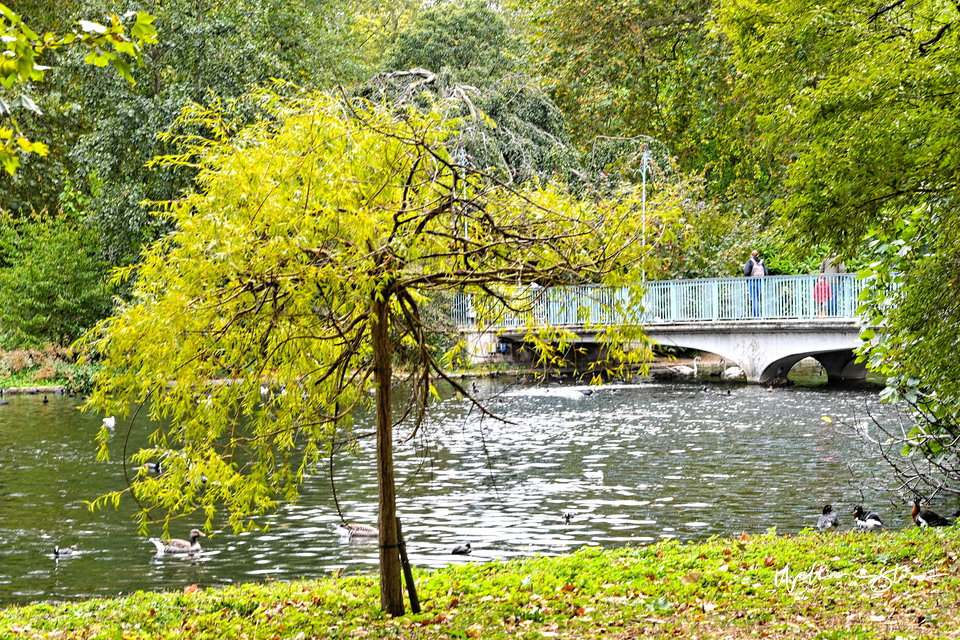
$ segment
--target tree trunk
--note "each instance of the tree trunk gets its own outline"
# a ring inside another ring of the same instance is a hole
[[[375,321],[372,330],[374,380],[376,385],[377,464],[379,496],[379,513],[378,517],[381,606],[384,611],[395,616],[404,615],[404,609],[396,518],[396,496],[392,444],[391,384],[392,380],[392,346],[390,342],[388,320],[389,300],[384,293],[383,301],[373,300],[372,310]]]

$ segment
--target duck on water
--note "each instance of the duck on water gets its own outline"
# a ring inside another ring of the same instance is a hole
[[[150,538],[150,541],[156,546],[157,552],[157,556],[165,555],[190,554],[195,554],[201,552],[201,547],[198,541],[198,537],[206,537],[204,533],[197,529],[191,529],[189,541],[181,539],[171,539],[163,541],[158,538]]]
[[[344,523],[343,526],[350,538],[371,538],[378,537],[379,533],[377,528],[368,525],[351,523]]]

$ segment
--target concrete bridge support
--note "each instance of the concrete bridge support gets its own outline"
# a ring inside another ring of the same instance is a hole
[[[720,355],[730,363],[736,363],[744,372],[749,382],[763,384],[786,375],[795,364],[806,357],[813,357],[822,364],[830,382],[845,380],[863,380],[867,374],[864,365],[855,362],[854,349],[861,345],[859,325],[856,320],[849,318],[821,319],[748,320],[669,323],[652,323],[646,326],[647,335],[659,344],[706,351]],[[506,356],[517,362],[525,356],[529,360],[530,352],[518,353],[515,349],[524,342],[523,332],[505,331],[498,336],[493,333],[466,332],[464,336],[472,360],[477,363],[502,361]],[[599,357],[595,336],[584,328],[571,325],[566,327],[580,336],[574,343],[583,353],[573,355],[578,365]]]
[[[786,374],[794,364],[806,357],[814,357],[822,364],[831,382],[842,380],[863,380],[867,371],[862,364],[855,363],[853,350],[861,344],[858,323],[854,319],[804,320],[765,320],[751,321],[676,323],[661,325],[652,324],[647,327],[648,336],[661,344],[709,351],[737,364],[744,372],[749,382],[764,384]]]

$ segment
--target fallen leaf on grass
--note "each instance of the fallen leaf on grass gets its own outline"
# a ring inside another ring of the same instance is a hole
[[[186,594],[196,593],[199,589],[198,584],[191,584],[193,585],[185,586],[183,592]]]
[[[702,578],[703,572],[694,570],[685,575],[681,579],[681,583],[688,585],[699,583]]]

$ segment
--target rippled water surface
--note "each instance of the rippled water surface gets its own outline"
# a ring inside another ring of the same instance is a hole
[[[565,553],[583,545],[645,544],[666,537],[689,539],[767,530],[796,531],[815,524],[821,505],[834,503],[846,526],[861,494],[851,474],[883,469],[857,444],[820,419],[825,415],[841,420],[875,404],[875,391],[787,388],[769,392],[756,386],[701,389],[700,385],[649,383],[604,386],[585,396],[583,386],[512,387],[504,380],[479,381],[478,394],[509,423],[484,418],[463,398],[449,397],[440,404],[431,423],[410,443],[398,442],[396,460],[400,510],[412,563],[431,566],[520,555]],[[125,485],[119,461],[97,463],[93,441],[101,417],[79,412],[77,400],[53,396],[47,404],[34,397],[14,397],[0,409],[0,603],[71,599],[152,589],[319,576],[335,569],[373,570],[378,552],[374,542],[350,542],[340,534],[326,468],[307,480],[300,504],[287,506],[271,517],[269,533],[218,532],[203,540],[204,551],[198,559],[155,558],[152,544],[137,535],[129,506],[90,513],[84,502]],[[365,442],[358,457],[338,457],[335,471],[341,507],[349,521],[375,524],[377,494],[372,442]],[[892,529],[909,525],[909,517],[865,491],[868,505],[879,510]],[[78,556],[57,562],[50,557],[53,545],[78,547]],[[448,555],[453,546],[469,541],[475,550],[470,559]],[[177,523],[181,537],[203,521]],[[143,439],[147,424],[140,425],[133,440]],[[563,522],[563,513],[574,514],[570,525]],[[121,443],[111,442],[115,460]]]

